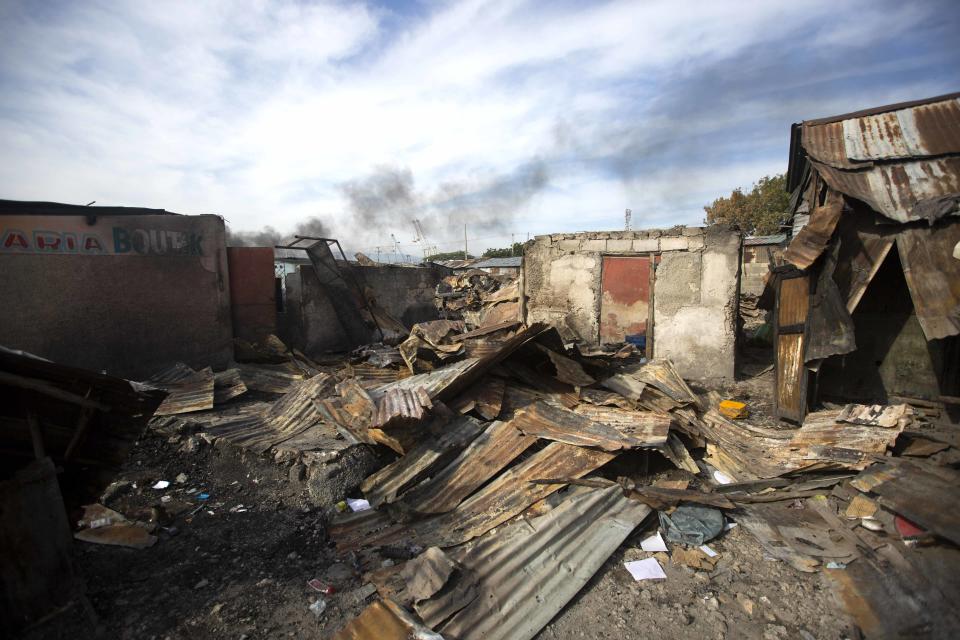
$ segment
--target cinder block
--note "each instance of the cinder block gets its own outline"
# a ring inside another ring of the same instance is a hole
[[[606,243],[606,252],[632,252],[632,241],[628,239],[608,239]]]
[[[602,252],[606,250],[606,239],[601,239],[592,238],[582,240],[580,250],[585,251],[589,251]]]
[[[703,236],[688,237],[688,250],[694,251],[695,250],[702,250],[705,245],[705,240]]]
[[[684,227],[683,232],[682,230],[682,235],[687,236],[703,236],[704,232],[702,227]]]
[[[664,237],[660,239],[660,252],[669,251],[684,251],[688,249],[689,239],[683,236],[678,236],[674,237]]]
[[[566,239],[559,241],[558,246],[559,250],[567,252],[574,252],[579,250],[580,246],[580,241],[576,239]]]
[[[655,252],[659,251],[659,239],[655,238],[642,239],[634,240],[632,244],[632,251],[645,253],[650,252]]]

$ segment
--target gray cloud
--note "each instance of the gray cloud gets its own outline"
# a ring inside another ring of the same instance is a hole
[[[261,229],[256,231],[233,231],[228,225],[227,230],[227,246],[252,246],[271,247],[292,242],[294,235],[322,237],[330,237],[331,233],[327,223],[317,217],[311,217],[297,224],[296,229],[291,233],[283,233],[271,226],[265,226]]]

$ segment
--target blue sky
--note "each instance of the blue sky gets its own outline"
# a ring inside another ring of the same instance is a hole
[[[460,247],[465,223],[473,251],[548,232],[622,228],[624,208],[632,208],[635,228],[700,223],[703,205],[762,176],[786,170],[790,122],[960,90],[960,6],[955,2],[864,0],[661,2],[559,2],[495,1],[371,3],[234,1],[212,2],[6,2],[0,7],[0,197],[164,208],[181,213],[220,213],[235,230],[256,230],[268,225],[287,233],[312,216],[351,249],[373,253],[396,236],[407,252],[418,253],[411,219],[420,219],[430,242],[444,251]]]

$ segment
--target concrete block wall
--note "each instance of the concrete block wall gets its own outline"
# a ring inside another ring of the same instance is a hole
[[[661,254],[661,261],[657,269],[654,290],[654,353],[656,357],[670,357],[683,377],[702,380],[732,379],[734,375],[736,323],[740,268],[741,235],[723,226],[703,227],[678,227],[666,229],[538,235],[525,249],[523,281],[526,321],[564,322],[582,342],[596,344],[599,340],[602,265],[604,256]]]
[[[302,265],[296,274],[291,274],[286,277],[287,305],[281,317],[282,338],[308,355],[349,350],[355,347],[339,320],[311,265]],[[409,328],[415,323],[438,319],[438,311],[434,304],[434,295],[437,284],[451,271],[438,267],[403,267],[390,265],[367,267],[352,266],[354,273],[364,284],[379,305]],[[379,335],[371,329],[370,342],[378,339]]]

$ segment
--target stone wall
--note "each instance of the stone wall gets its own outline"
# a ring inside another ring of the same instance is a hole
[[[736,324],[741,242],[740,234],[725,227],[676,227],[665,230],[594,232],[538,236],[525,249],[523,278],[525,315],[527,322],[542,321],[565,324],[579,341],[595,344],[599,341],[603,257],[658,254],[661,261],[656,271],[654,290],[654,356],[671,358],[683,377],[702,380],[730,379],[734,377]]]

